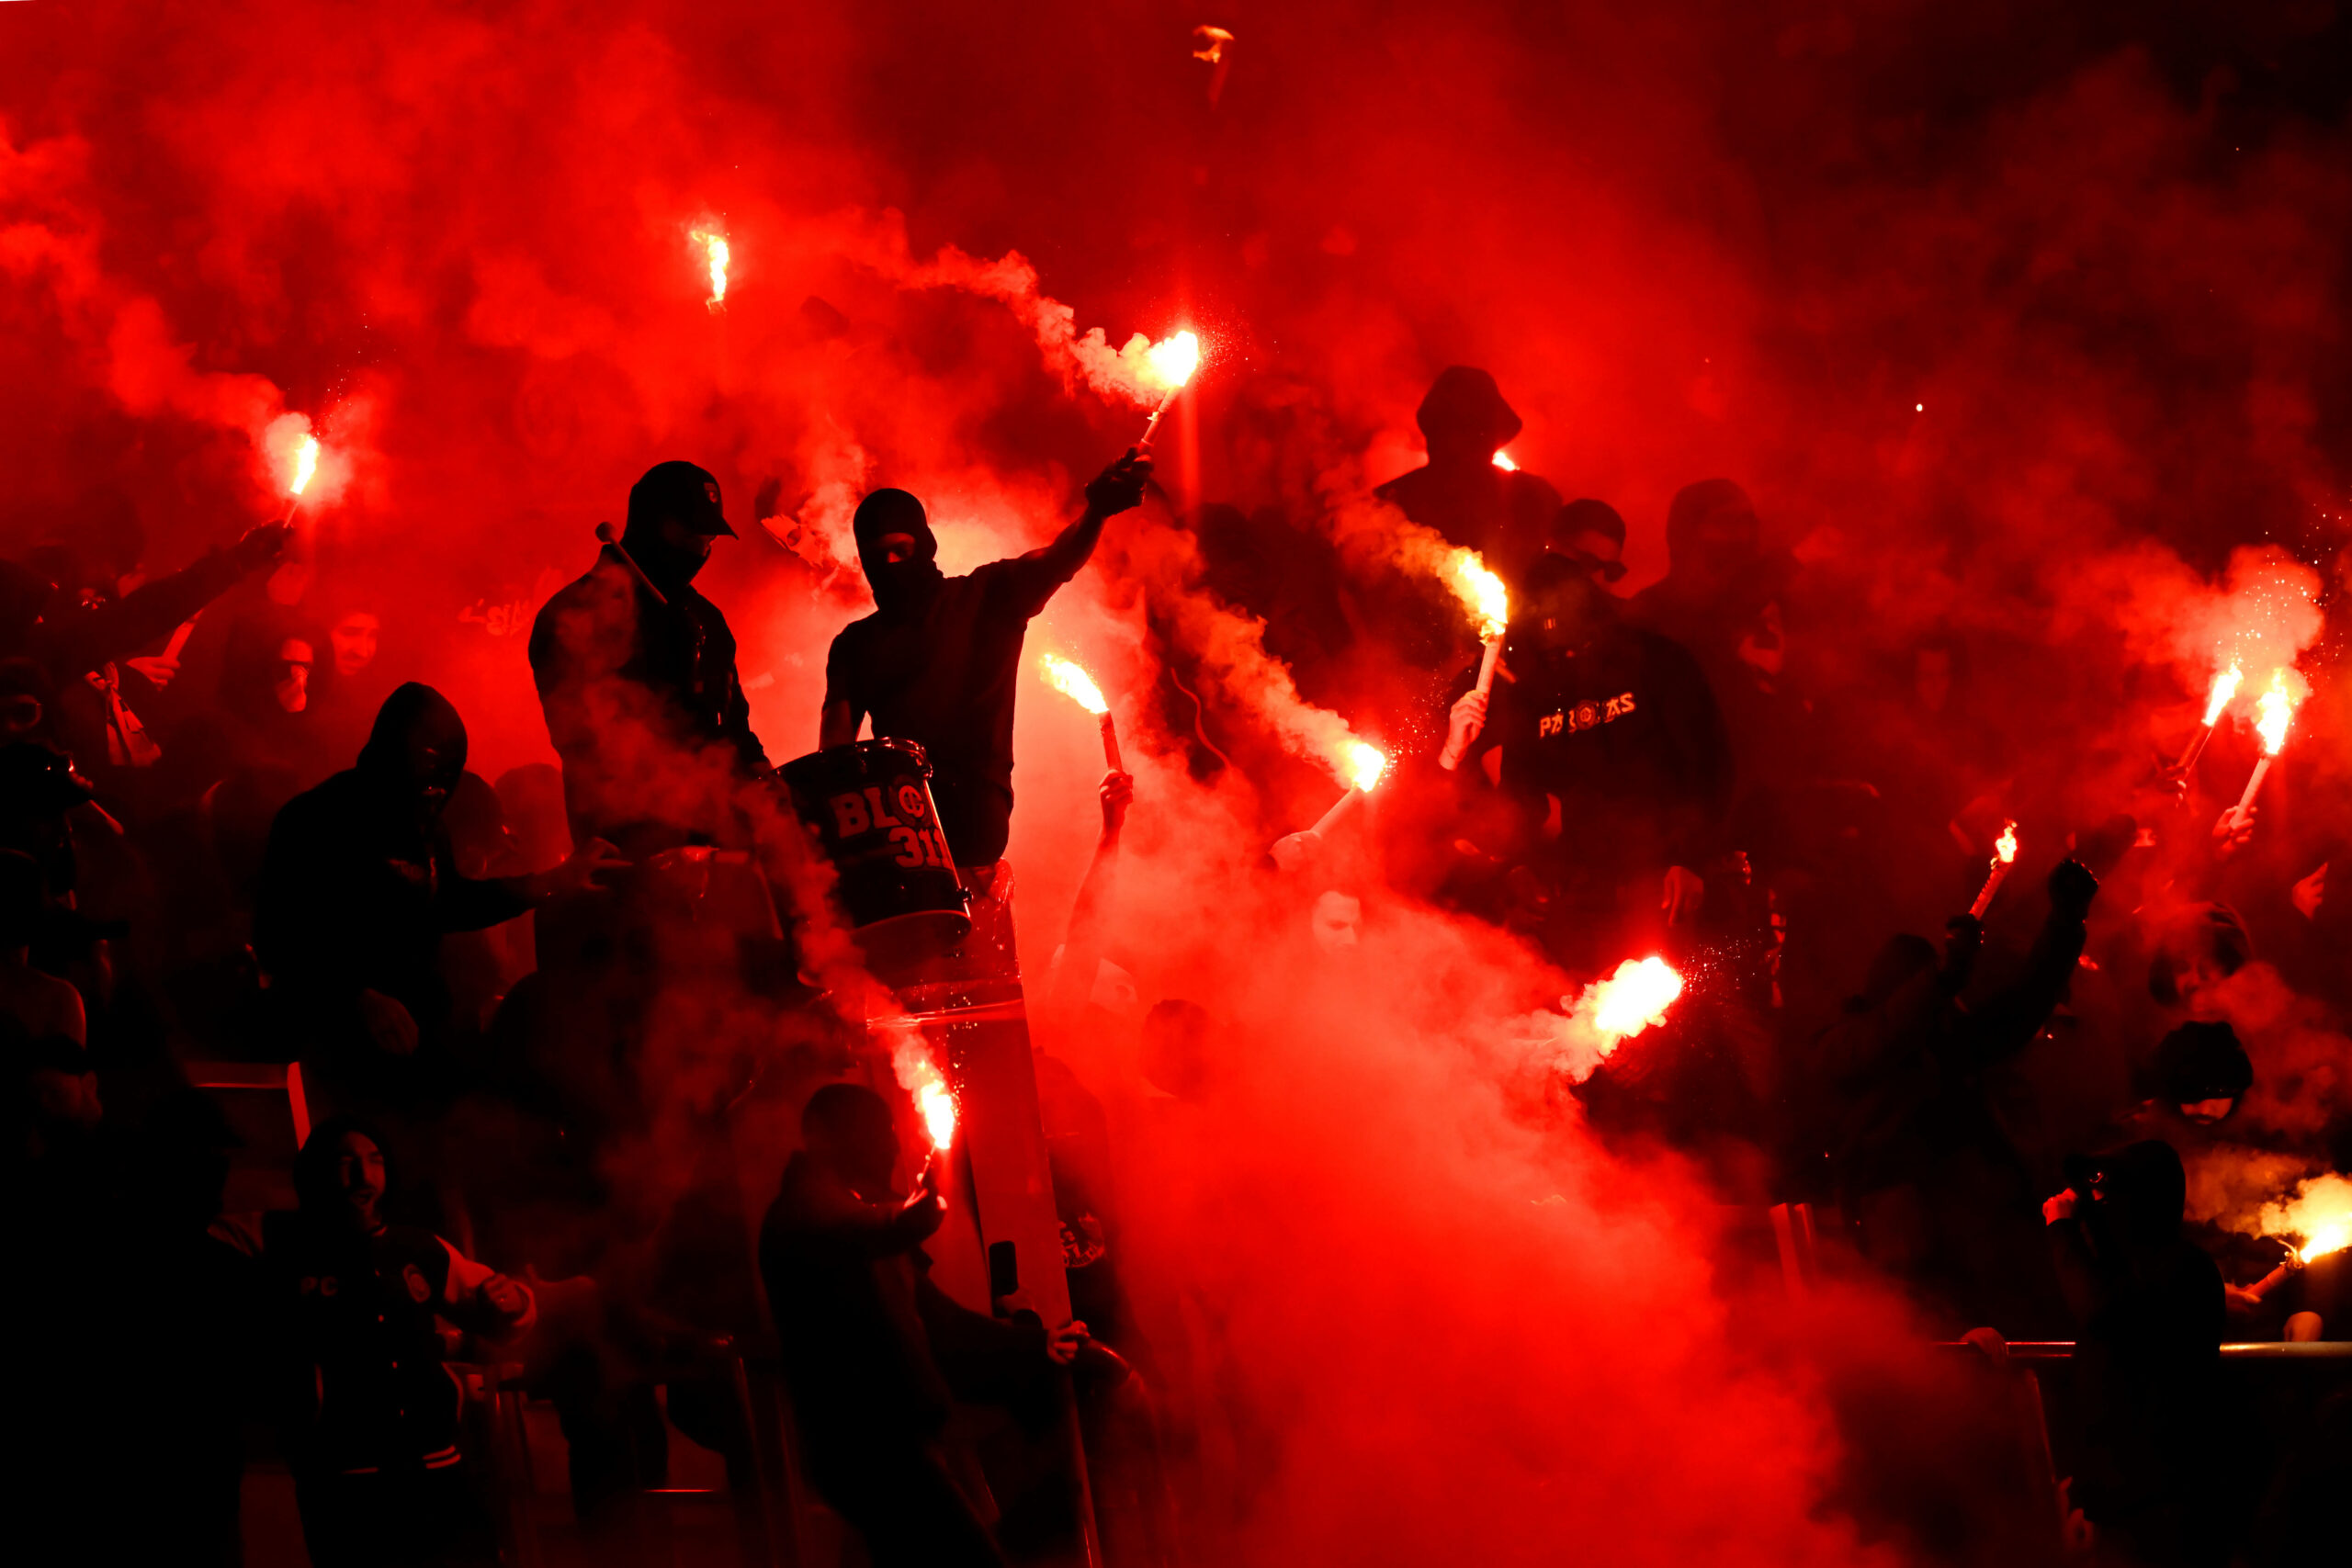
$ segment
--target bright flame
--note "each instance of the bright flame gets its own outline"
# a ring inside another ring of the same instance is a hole
[[[2301,1238],[2297,1255],[2306,1264],[2320,1257],[2352,1247],[2352,1179],[2331,1172],[2299,1184],[2291,1197],[2265,1205],[2258,1219],[2262,1235],[2281,1238]]]
[[[715,311],[723,307],[727,292],[730,252],[729,243],[723,236],[696,230],[691,236],[705,248],[712,293],[706,301],[707,308]]]
[[[2017,824],[2012,820],[2005,821],[2004,829],[1995,844],[1996,857],[1998,863],[2005,865],[2013,863],[2018,851]]]
[[[1494,467],[1504,471],[1518,471],[1520,466],[1504,451],[1498,450],[1493,454],[1491,460]]]
[[[1071,661],[1050,653],[1041,656],[1041,668],[1046,681],[1057,689],[1071,698],[1089,713],[1098,716],[1107,713],[1108,705],[1098,686],[1084,670]]]
[[[953,1143],[956,1123],[956,1110],[953,1097],[943,1081],[925,1085],[919,1093],[918,1103],[934,1149],[944,1150]]]
[[[2275,671],[2271,687],[2258,697],[2256,728],[2261,739],[2265,756],[2276,757],[2283,749],[2294,706],[2294,699],[2288,692],[2286,683],[2287,671],[2281,669]]]
[[[1509,616],[1508,593],[1503,581],[1486,567],[1479,552],[1458,547],[1448,559],[1447,577],[1452,588],[1480,622],[1480,638],[1490,641],[1505,635]]]
[[[1352,787],[1368,794],[1377,785],[1385,773],[1388,760],[1379,750],[1363,741],[1353,741],[1349,744],[1347,770]]]
[[[1667,1009],[1683,993],[1684,979],[1660,958],[1654,956],[1643,960],[1623,962],[1610,977],[1588,987],[1577,1007],[1611,1044],[1663,1022]]]
[[[2215,726],[2233,697],[2243,680],[2243,670],[2234,660],[2230,667],[2215,676],[2202,722],[2207,728]]]
[[[901,1087],[913,1098],[935,1150],[944,1151],[954,1140],[957,1112],[953,1093],[940,1071],[921,1032],[910,1023],[901,1023],[901,1034],[892,1052],[892,1069]]]
[[[304,435],[297,447],[295,470],[289,485],[289,494],[298,498],[314,475],[320,453],[320,445],[315,436]]]
[[[1146,352],[1144,357],[1151,374],[1170,394],[1185,385],[1197,367],[1200,360],[1200,342],[1195,333],[1187,329],[1152,344]]]

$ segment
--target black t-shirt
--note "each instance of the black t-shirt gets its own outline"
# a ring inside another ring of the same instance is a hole
[[[1012,731],[1016,692],[1026,625],[1076,570],[1046,550],[982,566],[967,576],[941,580],[922,603],[887,615],[879,611],[847,626],[832,642],[828,660],[826,706],[845,701],[857,717],[871,714],[876,737],[911,739],[923,746],[934,768],[933,785],[942,827],[958,865],[992,864],[1004,854],[1012,804]]]

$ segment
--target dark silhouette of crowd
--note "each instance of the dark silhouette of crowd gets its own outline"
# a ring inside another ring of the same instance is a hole
[[[284,1466],[314,1563],[495,1562],[514,1528],[489,1500],[482,1401],[504,1386],[554,1409],[582,1535],[626,1562],[659,1524],[673,1432],[711,1451],[747,1493],[781,1450],[878,1564],[1001,1562],[1090,1530],[1114,1564],[1187,1562],[1204,1538],[1180,1501],[1199,1449],[1189,1390],[1220,1388],[1221,1308],[1204,1286],[1183,1347],[1147,1334],[1123,1190],[1138,1140],[1176,1160],[1231,1069],[1235,1030],[1189,998],[1139,998],[1110,936],[1133,779],[1103,779],[1102,831],[1056,958],[1028,963],[1036,1105],[1072,1313],[1046,1322],[1014,1279],[941,1283],[928,1246],[953,1219],[888,1058],[839,1023],[786,888],[808,845],[782,815],[721,610],[690,585],[729,527],[715,478],[675,461],[650,470],[596,565],[541,609],[527,655],[560,764],[479,777],[458,706],[394,664],[399,610],[351,583],[300,589],[274,525],[154,579],[129,502],[91,497],[71,534],[0,562],[0,1039],[8,1053],[7,1212],[22,1239],[6,1361],[12,1403],[51,1433],[19,1465],[33,1561],[240,1562],[239,1485],[250,1453]],[[2342,900],[2326,875],[2352,826],[2343,801],[2280,774],[2250,822],[2158,755],[2094,776],[2000,716],[1984,670],[2021,650],[1946,625],[1873,631],[1837,563],[1798,559],[1740,483],[1703,479],[1670,502],[1663,576],[1628,599],[1625,517],[1497,459],[1523,425],[1486,371],[1453,367],[1418,409],[1428,463],[1357,498],[1295,482],[1315,421],[1277,388],[1236,412],[1233,467],[1264,491],[1175,518],[1187,581],[1143,590],[1167,744],[1195,779],[1233,784],[1273,847],[1259,874],[1310,953],[1355,944],[1368,900],[1419,899],[1545,957],[1572,997],[1626,960],[1661,954],[1688,982],[1668,1022],[1628,1038],[1560,1095],[1613,1147],[1684,1156],[1730,1209],[1804,1214],[1821,1270],[1899,1295],[1924,1339],[2075,1346],[2046,1431],[2067,1503],[2115,1562],[2300,1562],[2344,1465],[2345,1392],[2251,1415],[2220,1347],[2352,1336],[2344,1249],[2308,1258],[2257,1210],[2352,1162]],[[861,721],[933,748],[938,813],[971,886],[1006,904],[1014,683],[1025,627],[1150,483],[1148,457],[1131,453],[1088,487],[1086,512],[1043,551],[944,579],[922,502],[884,489],[857,509],[856,544],[879,609],[833,645],[824,743],[854,744]],[[1250,616],[1308,698],[1338,707],[1396,753],[1376,806],[1308,834],[1301,803],[1330,789],[1229,693],[1182,597]],[[1345,499],[1480,552],[1510,589],[1510,618],[1486,688],[1476,626],[1442,585],[1347,558],[1318,514]],[[1117,1112],[1053,1047],[1091,1030],[1133,1037],[1149,1113]],[[788,1396],[780,1437],[741,1392],[744,1366],[770,1370]],[[2177,741],[2203,693],[2143,696],[2139,717]],[[1075,1433],[1089,1483],[1073,1506],[1043,1461]],[[2024,846],[1995,897],[1970,908],[2007,829]],[[2324,689],[2298,723],[2334,743],[2345,723]],[[1229,1440],[1245,1471],[1264,1439],[1235,1413]]]

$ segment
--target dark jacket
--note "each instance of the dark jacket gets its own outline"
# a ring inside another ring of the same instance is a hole
[[[779,1332],[785,1373],[813,1461],[872,1448],[918,1444],[935,1436],[948,1415],[951,1398],[1002,1399],[1046,1365],[1044,1330],[1034,1323],[1001,1321],[964,1308],[933,1284],[910,1214],[897,1202],[869,1202],[804,1153],[793,1155],[762,1227],[759,1252],[762,1272]]]
[[[534,622],[528,654],[551,741],[562,761],[566,803],[575,844],[598,836],[626,846],[652,829],[705,834],[718,831],[725,809],[709,802],[707,786],[682,785],[685,758],[717,751],[733,773],[746,778],[766,772],[768,760],[750,724],[749,707],[737,670],[735,639],[721,611],[686,582],[666,588],[664,604],[637,581],[609,546],[590,571],[549,599]]]

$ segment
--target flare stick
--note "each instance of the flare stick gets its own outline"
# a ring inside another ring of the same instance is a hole
[[[608,521],[597,525],[595,536],[601,542],[610,547],[643,588],[656,598],[657,602],[667,604],[667,598],[644,571],[621,542],[618,533]]]

